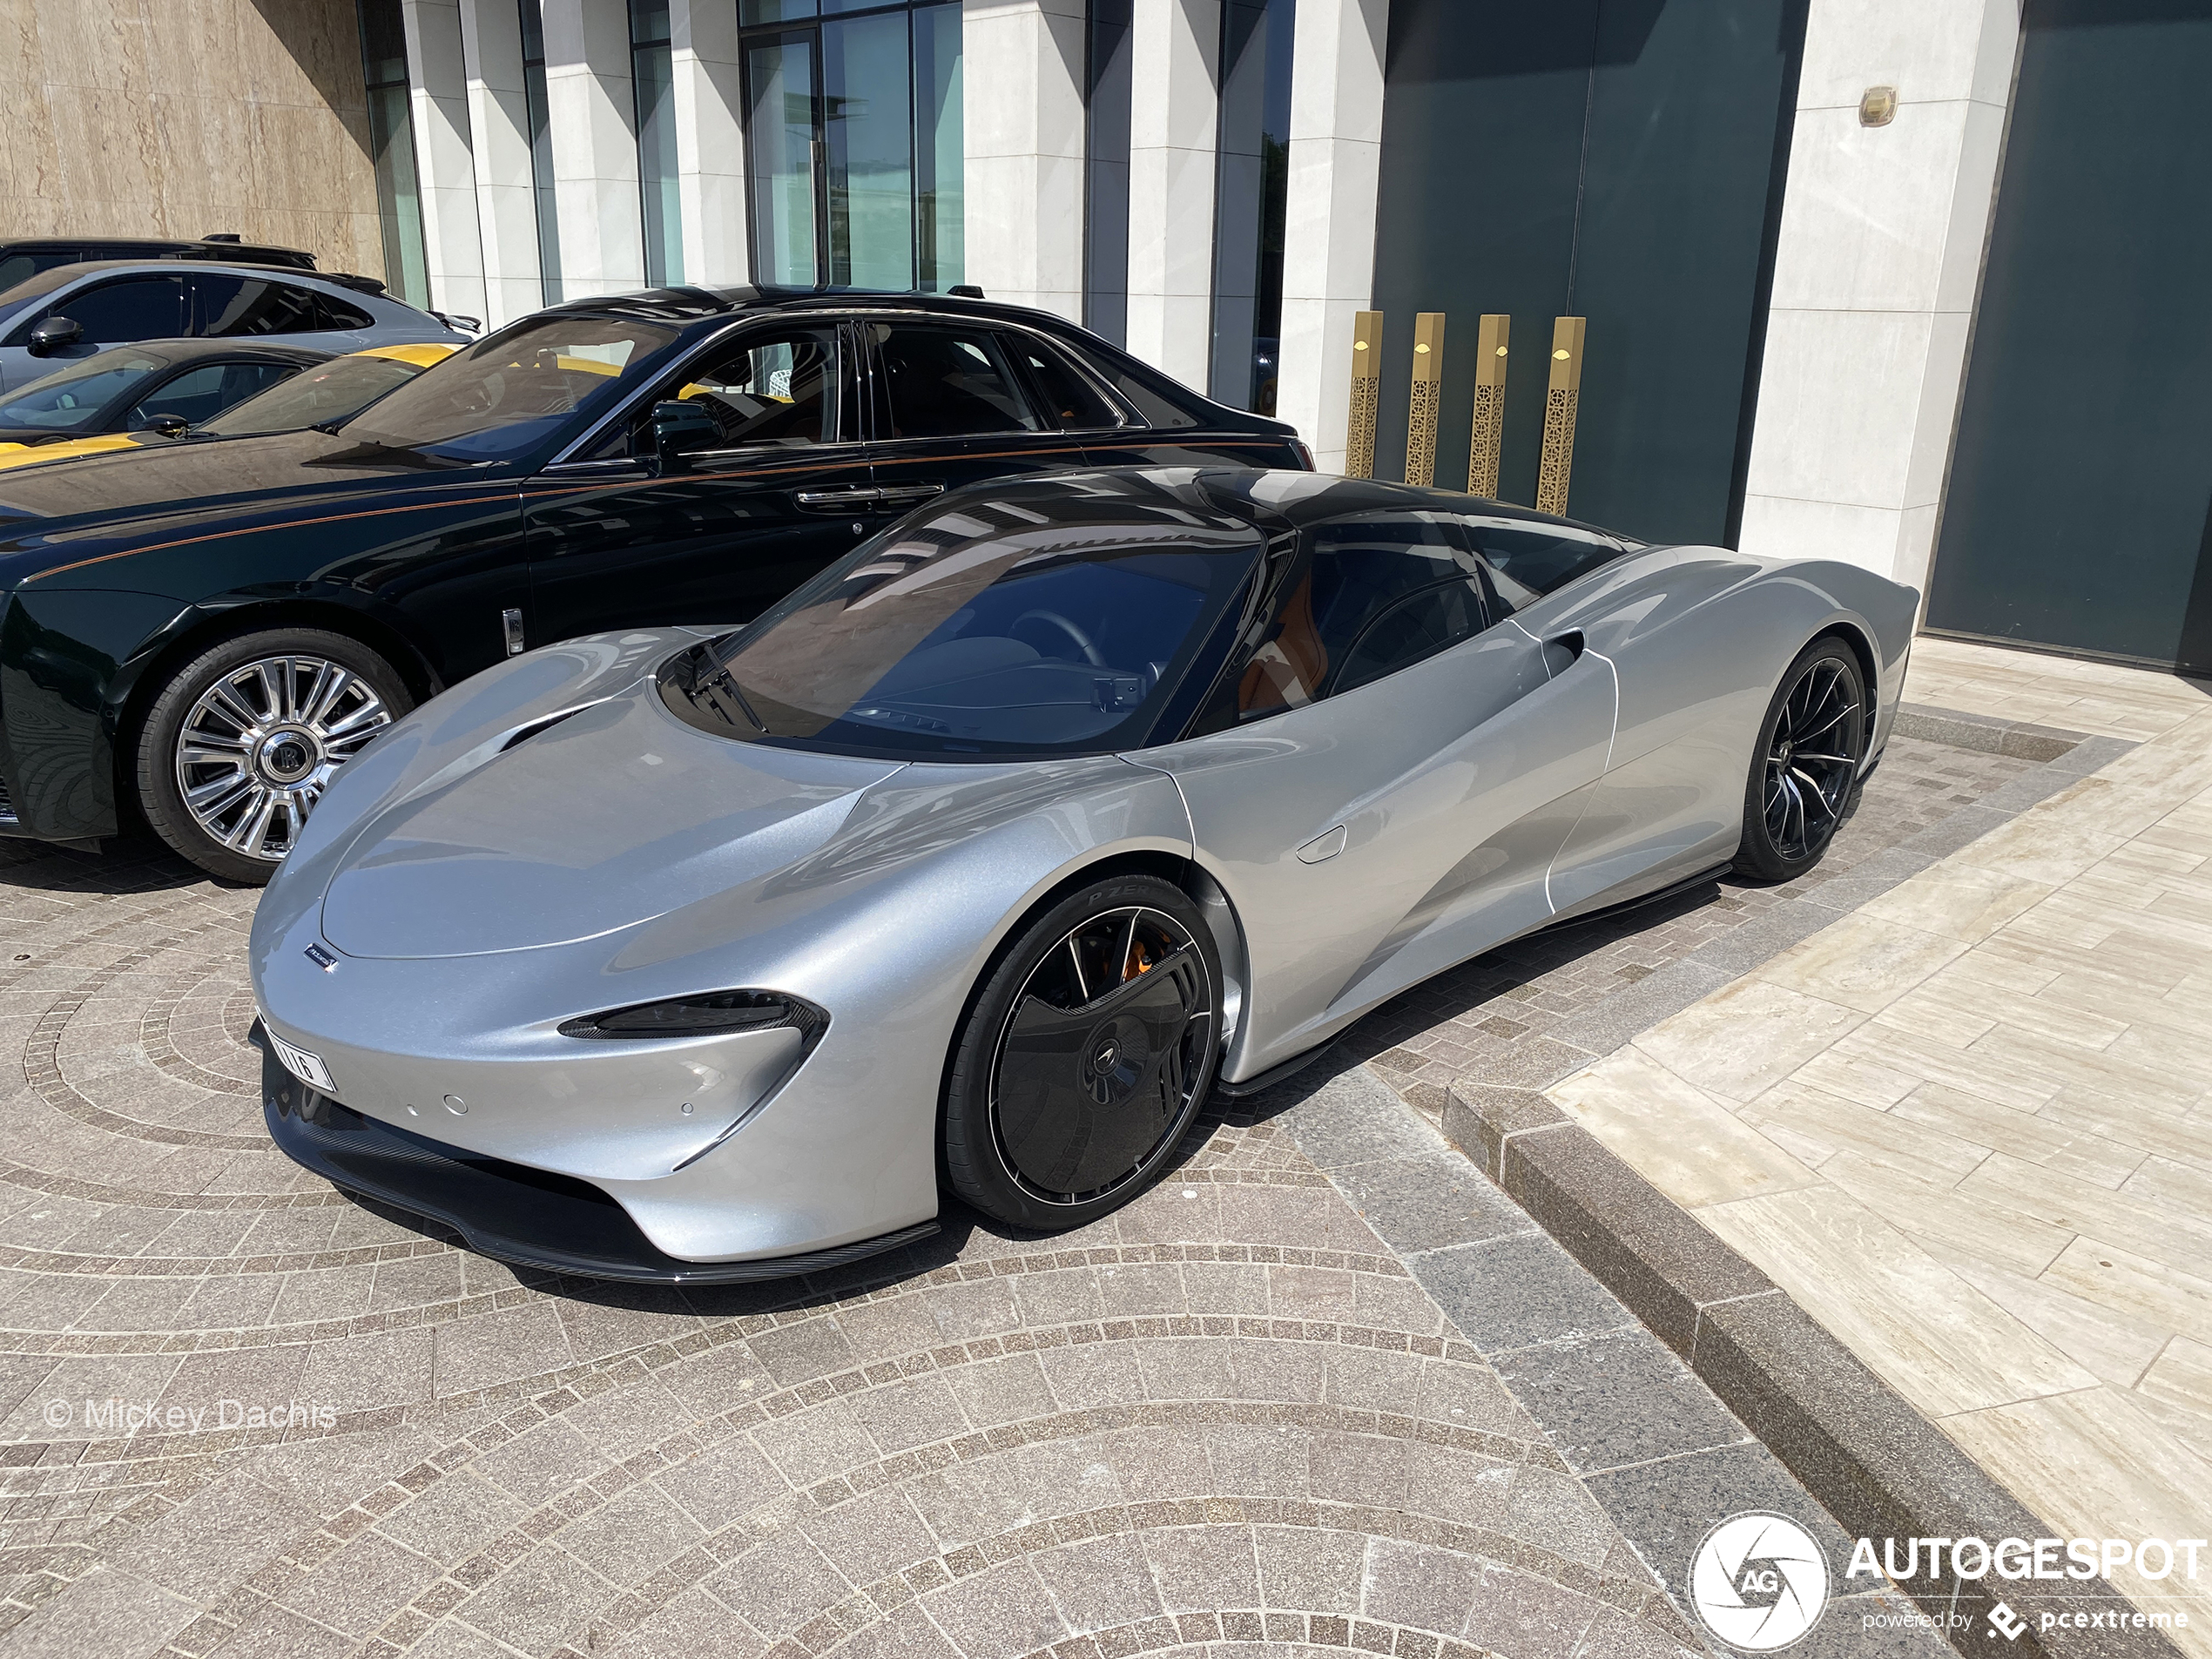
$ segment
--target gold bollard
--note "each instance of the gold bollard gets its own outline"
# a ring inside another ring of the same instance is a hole
[[[1379,389],[1379,348],[1383,332],[1384,313],[1364,311],[1356,314],[1353,334],[1348,425],[1344,475],[1360,478],[1372,478]]]
[[[1404,480],[1407,484],[1426,487],[1433,485],[1437,427],[1440,411],[1441,380],[1446,313],[1417,313],[1416,334],[1411,372],[1411,386]]]
[[[1510,317],[1501,314],[1484,314],[1480,320],[1468,466],[1467,493],[1494,500],[1498,494],[1507,375]]]
[[[1539,511],[1564,515],[1567,506],[1586,321],[1579,316],[1555,319],[1545,424],[1535,504]]]

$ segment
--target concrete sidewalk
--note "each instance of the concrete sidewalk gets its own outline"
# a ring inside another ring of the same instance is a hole
[[[2128,739],[2141,746],[2012,818],[1549,1089],[1551,1098],[1761,1269],[2049,1523],[2071,1536],[2176,1539],[2212,1535],[2212,711],[2205,689],[2168,676],[1922,638],[1916,645],[1907,700],[1968,715]],[[2212,1655],[2212,1561],[2196,1581],[2122,1572],[2114,1581],[2142,1607],[2188,1610],[2191,1628],[2172,1633],[2186,1651]]]

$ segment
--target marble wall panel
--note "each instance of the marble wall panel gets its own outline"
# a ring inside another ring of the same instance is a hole
[[[0,237],[71,234],[192,236],[222,231],[313,251],[324,268],[381,274],[383,261],[354,0],[0,0]]]

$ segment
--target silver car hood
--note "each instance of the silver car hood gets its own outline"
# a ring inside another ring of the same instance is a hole
[[[504,738],[502,748],[379,806],[348,839],[322,896],[321,934],[337,950],[356,957],[440,957],[476,955],[564,944],[632,927],[718,893],[753,884],[814,852],[838,830],[860,792],[899,771],[902,763],[796,752],[719,738],[681,724],[666,709],[651,677],[539,727]]]

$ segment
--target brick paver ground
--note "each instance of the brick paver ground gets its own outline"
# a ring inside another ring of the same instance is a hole
[[[1345,1059],[1199,1130],[1164,1186],[1079,1236],[1011,1238],[958,1218],[931,1244],[821,1278],[740,1291],[621,1291],[508,1269],[348,1200],[282,1159],[263,1136],[242,952],[253,894],[220,888],[141,848],[101,859],[0,842],[0,1566],[8,1575],[0,1650],[29,1655],[702,1653],[871,1656],[1374,1651],[1635,1659],[1700,1640],[1670,1597],[1702,1531],[1733,1508],[1784,1508],[1848,1548],[1803,1491],[1650,1334],[1386,1089]],[[1736,888],[1501,952],[1404,1000],[1347,1047],[1378,1052],[1412,1089],[1532,1053],[1621,985],[1665,973],[1773,907],[1774,894]],[[1836,872],[2001,783],[2018,763],[1900,741],[1836,855]],[[1932,1637],[1865,1635],[1839,1608],[1799,1652],[1934,1652]],[[163,1413],[139,1432],[85,1421],[89,1403]],[[230,1426],[230,1413],[300,1404],[320,1420]]]

